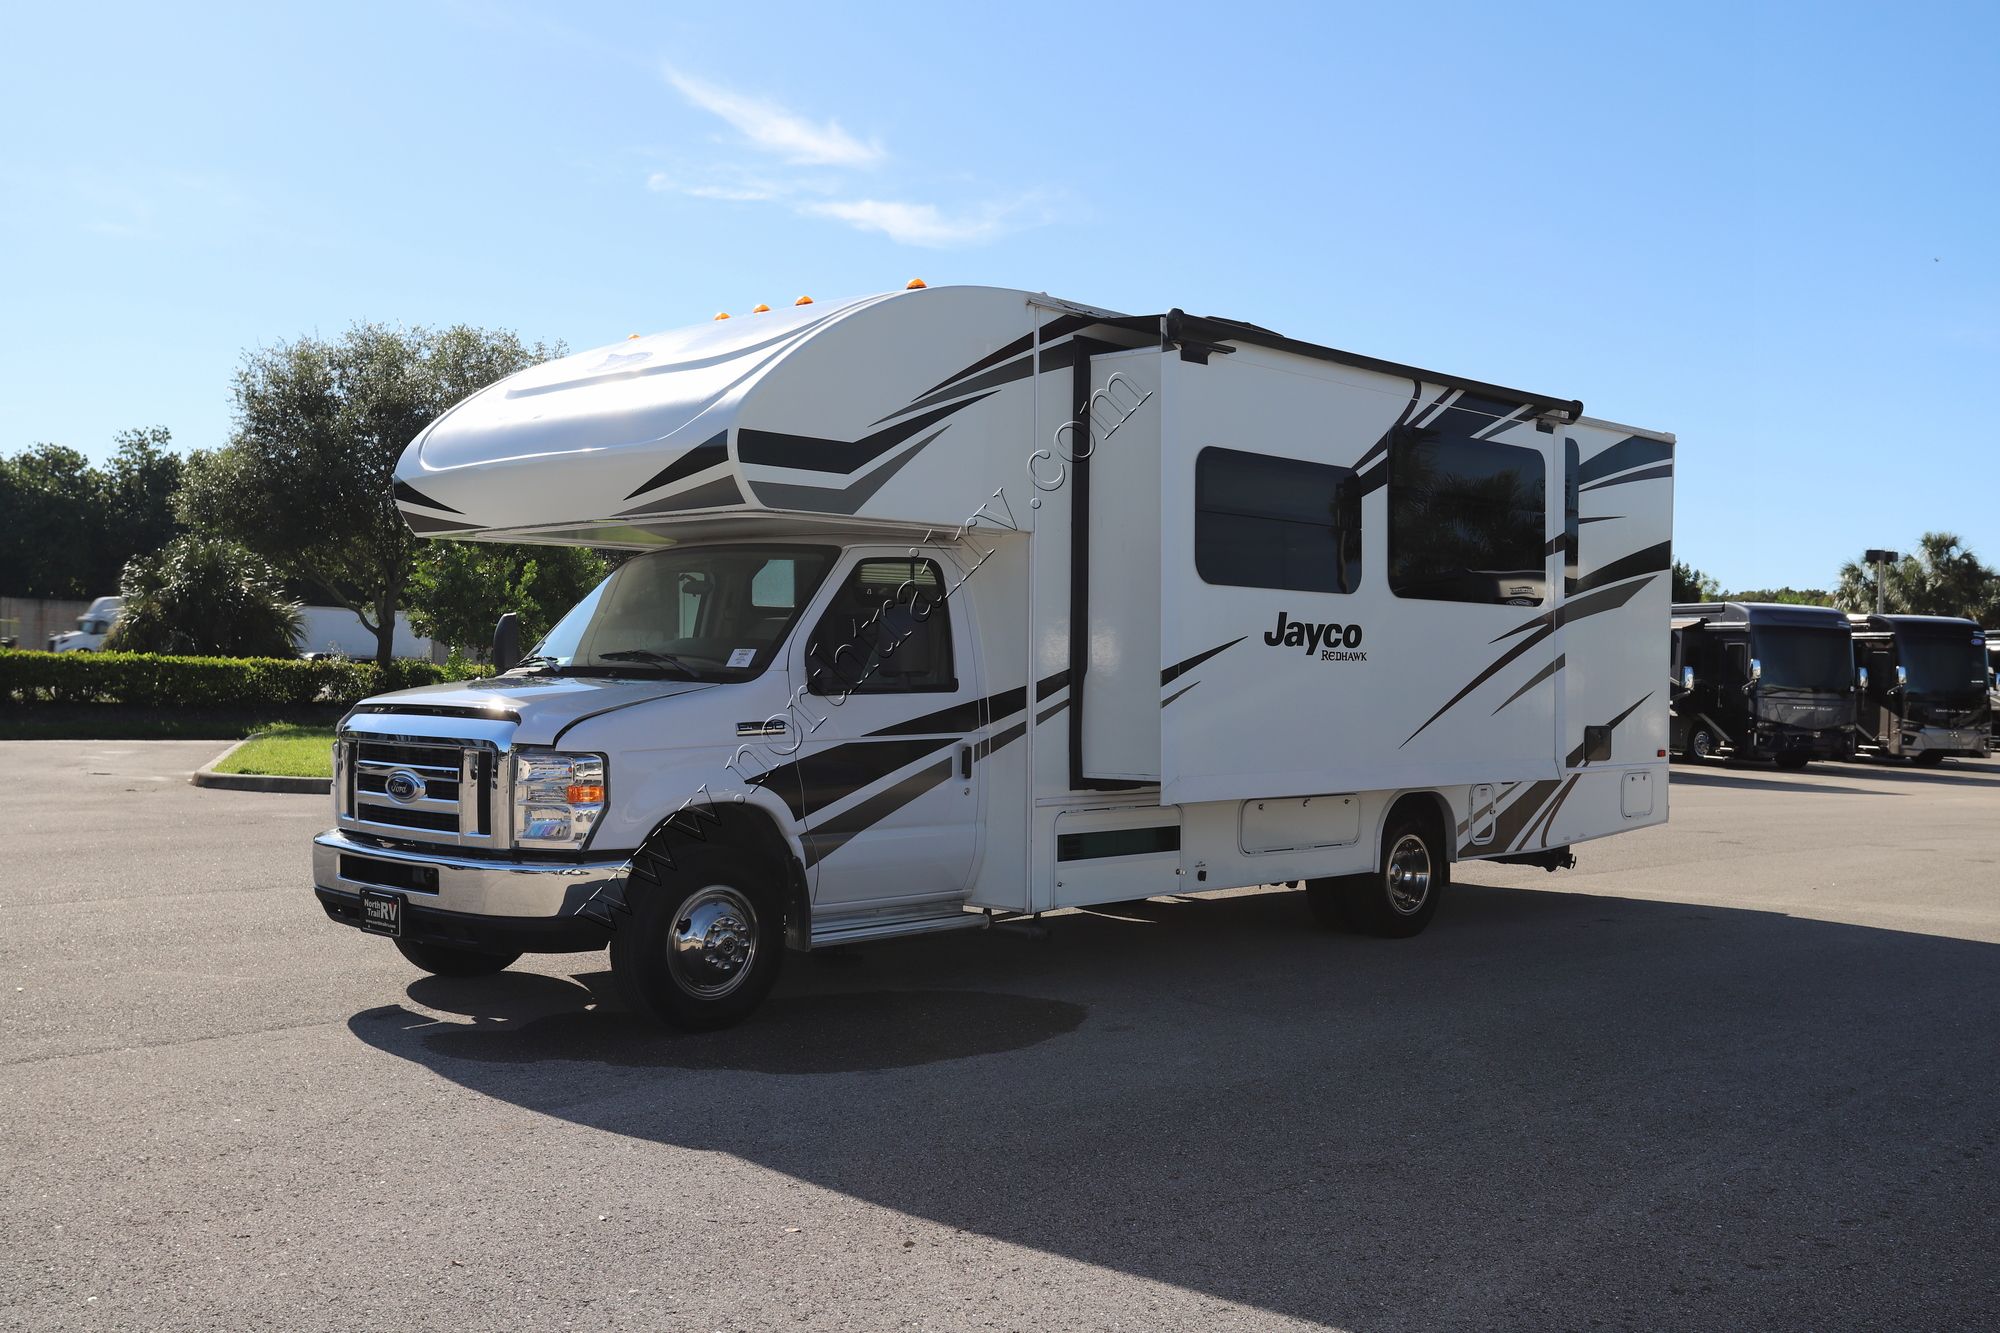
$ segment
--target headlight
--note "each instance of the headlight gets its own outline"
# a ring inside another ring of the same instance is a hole
[[[521,847],[563,850],[580,849],[588,840],[604,810],[607,795],[605,758],[601,755],[518,749],[515,753],[514,816],[514,842]]]

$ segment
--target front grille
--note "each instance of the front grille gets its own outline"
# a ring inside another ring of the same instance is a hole
[[[492,786],[498,770],[497,753],[489,746],[453,740],[436,741],[378,737],[362,734],[343,738],[347,763],[341,806],[342,822],[377,835],[457,845],[494,845]]]

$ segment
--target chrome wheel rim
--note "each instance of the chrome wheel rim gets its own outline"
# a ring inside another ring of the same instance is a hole
[[[758,950],[757,916],[746,896],[728,886],[712,885],[695,892],[680,906],[667,942],[669,968],[677,984],[690,995],[708,999],[724,997],[742,984],[750,972]]]
[[[1697,731],[1692,739],[1691,748],[1695,756],[1699,758],[1707,758],[1711,750],[1711,742],[1709,734],[1705,731]]]
[[[1391,850],[1384,873],[1389,904],[1394,912],[1406,916],[1413,915],[1422,909],[1431,891],[1432,867],[1430,853],[1422,838],[1415,834],[1404,834]]]

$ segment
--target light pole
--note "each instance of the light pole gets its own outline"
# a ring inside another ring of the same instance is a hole
[[[1891,550],[1871,549],[1864,552],[1864,560],[1874,565],[1876,574],[1876,615],[1884,614],[1886,610],[1886,566],[1899,560],[1900,554]]]

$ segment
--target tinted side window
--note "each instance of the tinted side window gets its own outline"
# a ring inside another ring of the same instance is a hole
[[[948,691],[957,689],[945,584],[938,564],[926,559],[886,558],[861,561],[848,577],[807,641],[808,688],[816,695],[844,697],[849,694]]]
[[[1546,598],[1546,465],[1537,450],[1482,441],[1438,439],[1420,431],[1406,431],[1392,444],[1389,493],[1389,584],[1395,595],[1408,598],[1539,606]]]
[[[1197,456],[1196,477],[1195,555],[1198,574],[1209,584],[1352,593],[1362,575],[1360,497],[1350,469],[1263,454],[1208,447]]]

